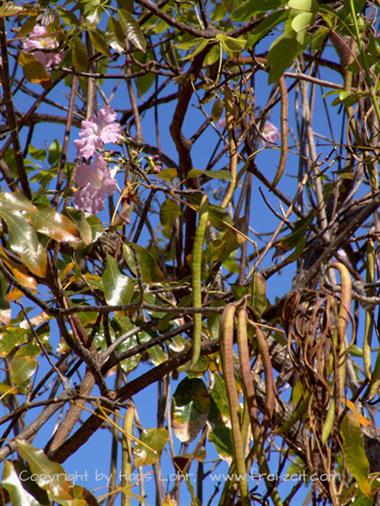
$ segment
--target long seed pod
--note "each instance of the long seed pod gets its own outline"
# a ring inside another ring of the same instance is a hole
[[[239,478],[238,480],[241,497],[241,502],[243,506],[249,506],[248,487],[245,462],[243,443],[241,432],[239,416],[239,402],[234,375],[233,350],[234,318],[235,318],[236,308],[234,304],[227,304],[223,312],[220,337],[221,341],[222,363],[223,371],[226,385],[231,421],[231,426],[233,443],[234,459],[235,468]]]
[[[131,484],[132,462],[132,444],[129,438],[125,437],[122,441],[122,464],[121,485],[123,492],[121,502],[122,506],[130,506],[131,502],[131,490],[132,486]],[[127,410],[124,418],[124,422],[123,427],[126,434],[131,434],[133,430],[133,425],[135,414],[135,409],[132,404]]]
[[[373,308],[367,308],[365,316],[365,325],[363,345],[363,356],[364,366],[367,378],[371,379],[371,342],[374,320]],[[375,280],[375,254],[374,243],[372,239],[370,239],[367,246],[366,279],[367,283],[373,284]],[[369,296],[375,295],[375,290],[371,287],[369,291]]]
[[[255,439],[258,434],[259,427],[258,422],[258,414],[255,397],[254,387],[251,374],[251,369],[249,357],[249,351],[247,335],[247,311],[245,307],[241,307],[238,311],[237,322],[237,337],[239,353],[239,357],[242,380],[243,387],[245,398],[247,404],[251,422],[252,433]]]
[[[281,152],[279,164],[275,177],[272,184],[275,188],[283,175],[286,164],[288,152],[288,95],[286,83],[284,76],[280,76],[279,83],[281,98]]]
[[[263,334],[260,329],[259,326],[253,323],[255,331],[257,342],[258,349],[262,359],[263,363],[265,379],[266,391],[266,413],[269,420],[272,420],[275,410],[275,388],[272,365],[268,345]]]
[[[341,278],[341,300],[339,308],[337,328],[338,342],[338,368],[339,390],[339,395],[343,394],[344,389],[346,372],[345,365],[345,355],[347,347],[346,340],[346,333],[348,321],[350,317],[350,312],[352,296],[352,283],[350,274],[346,266],[340,262],[336,262],[331,266],[339,270]]]
[[[201,288],[202,268],[203,243],[209,217],[207,196],[203,195],[199,209],[199,222],[195,234],[192,252],[191,262],[192,278],[192,298],[193,306],[198,309],[202,307],[202,292]],[[193,319],[193,332],[192,357],[190,369],[193,369],[200,356],[201,347],[202,325],[202,313],[195,313]]]
[[[237,179],[237,175],[238,153],[233,131],[234,119],[233,102],[232,95],[230,90],[227,85],[225,88],[225,100],[226,120],[226,124],[228,135],[228,139],[230,162],[229,166],[231,179],[225,195],[221,203],[221,207],[226,208],[232,200],[233,194],[235,190]]]
[[[282,502],[274,483],[267,479],[270,474],[270,471],[263,448],[263,444],[264,432],[259,424],[258,413],[255,398],[254,385],[252,381],[247,332],[247,326],[248,320],[246,307],[242,306],[238,311],[237,322],[237,337],[239,352],[239,357],[241,372],[244,393],[251,423],[251,428],[254,441],[254,445],[252,457],[256,457],[260,471],[264,476],[267,488],[276,506],[282,506]]]

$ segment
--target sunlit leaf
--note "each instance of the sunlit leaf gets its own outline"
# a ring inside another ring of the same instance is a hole
[[[204,426],[206,422],[210,407],[210,398],[204,383],[201,379],[193,378],[185,378],[177,387],[173,397],[172,418],[173,426],[176,437],[182,442],[190,442],[196,437],[198,433]]]
[[[288,6],[292,9],[294,9],[306,12],[314,12],[318,9],[318,5],[316,1],[314,0],[289,0],[288,2]]]
[[[229,171],[228,170],[224,170],[210,171],[212,170],[205,171],[197,169],[191,169],[188,174],[188,179],[193,178],[201,176],[205,176],[214,179],[219,179],[229,181],[231,180],[231,175]]]
[[[59,464],[48,459],[44,452],[40,449],[35,448],[26,442],[21,440],[16,440],[16,444],[17,450],[20,455],[28,464],[31,471],[36,477],[36,482],[42,489],[46,490],[50,498],[58,502],[65,500],[73,499],[72,491],[73,487],[70,481],[66,479],[66,474],[64,468]]]
[[[166,236],[170,236],[170,232],[175,222],[176,218],[180,216],[181,212],[179,205],[174,201],[170,199],[166,199],[162,204],[160,210],[160,220],[163,227],[163,231]]]
[[[370,471],[368,459],[364,447],[363,435],[360,426],[360,424],[351,414],[347,413],[343,420],[340,428],[343,439],[344,462],[347,469],[355,478],[362,493],[370,498],[372,494],[369,480],[369,471]]]
[[[304,49],[304,45],[298,42],[294,35],[296,35],[294,31],[290,32],[286,32],[276,39],[271,46],[268,54],[269,76],[269,82],[272,83],[278,79],[289,66],[294,62],[296,58]]]
[[[34,373],[37,367],[38,363],[37,358],[30,356],[16,356],[11,359],[9,366],[10,374],[12,381],[16,386],[20,386],[29,380]]]
[[[45,67],[32,53],[24,52],[20,52],[18,60],[19,64],[23,67],[24,74],[27,80],[28,80],[32,83],[46,83],[50,82],[51,78]]]
[[[139,25],[130,12],[124,9],[119,9],[119,19],[121,27],[125,35],[130,42],[138,49],[143,52],[147,51],[146,50],[146,42],[145,37]]]
[[[40,207],[37,212],[33,213],[31,223],[34,229],[40,233],[45,235],[59,242],[79,242],[80,238],[78,229],[70,220],[70,219],[51,208],[45,207]]]
[[[75,69],[80,71],[85,72],[89,69],[88,68],[89,59],[87,50],[85,46],[79,37],[76,37],[71,40],[72,63]]]
[[[23,6],[17,5],[13,2],[5,2],[4,4],[0,6],[0,17],[4,17],[13,16],[18,14],[22,12],[24,8]]]
[[[32,291],[35,291],[37,288],[37,283],[36,279],[29,274],[28,271],[8,257],[8,256],[2,247],[0,245],[0,256],[5,265],[8,267],[12,274],[15,278],[23,287],[27,288]]]
[[[134,448],[134,464],[136,467],[144,465],[156,464],[159,461],[162,451],[168,440],[168,431],[163,428],[150,428],[143,431],[140,438],[140,442],[138,442]]]
[[[266,309],[268,305],[266,294],[266,282],[264,277],[256,270],[253,275],[250,288],[251,302],[252,308],[256,317],[260,318]]]
[[[36,206],[31,202],[23,195],[20,193],[12,192],[0,192],[0,209],[3,209],[7,211],[24,211],[28,213],[32,213],[36,211]]]
[[[89,36],[92,43],[95,49],[95,50],[99,52],[105,56],[109,56],[110,54],[106,38],[103,33],[102,33],[97,30],[89,30]]]
[[[127,304],[131,302],[133,291],[133,281],[127,276],[121,273],[118,267],[116,260],[112,256],[107,256],[106,261],[106,267],[102,276],[103,285],[106,302],[110,305]]]
[[[303,12],[299,14],[292,20],[291,25],[294,31],[298,33],[298,32],[303,31],[309,28],[314,18],[314,14],[307,12]]]
[[[258,24],[248,35],[247,43],[246,47],[248,49],[254,46],[268,34],[278,25],[286,19],[289,14],[285,11],[280,11],[272,14],[267,17]]]
[[[26,469],[20,470],[20,468],[15,469],[18,464],[7,460],[4,464],[3,473],[1,484],[8,492],[12,506],[41,506],[41,504],[47,504],[47,502],[40,502],[24,488],[24,482],[20,479],[26,475]],[[47,500],[46,495],[43,499]]]
[[[47,270],[47,256],[46,251],[40,243],[39,243],[37,235],[25,218],[19,211],[11,212],[5,210],[0,206],[0,217],[6,221],[10,236],[10,246],[13,251],[19,255],[22,263],[34,274],[40,277],[45,277]]]

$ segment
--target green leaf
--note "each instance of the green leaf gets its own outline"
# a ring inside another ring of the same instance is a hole
[[[219,45],[213,45],[207,54],[204,60],[204,65],[206,66],[210,66],[219,61],[222,55],[220,49]]]
[[[25,343],[29,337],[28,330],[13,326],[8,326],[1,329],[2,339],[0,339],[0,357],[5,357],[15,348],[21,344]]]
[[[314,0],[289,0],[288,4],[289,8],[305,12],[315,13],[318,9],[318,5],[316,1]]]
[[[152,86],[156,78],[155,74],[149,72],[143,76],[141,76],[136,78],[136,83],[138,94],[139,98],[140,97],[146,93]]]
[[[47,272],[47,256],[46,251],[38,241],[37,235],[20,211],[8,211],[3,208],[0,202],[0,217],[4,219],[7,224],[10,236],[10,248],[19,255],[22,262],[32,273],[40,277],[45,277]]]
[[[58,140],[56,138],[50,145],[48,149],[48,163],[52,165],[59,161],[59,160],[61,156],[61,146]]]
[[[231,53],[237,52],[245,48],[246,43],[246,39],[244,38],[233,38],[228,36],[224,34],[217,34],[216,36],[216,40],[219,40],[222,44],[226,52]]]
[[[344,418],[341,425],[340,431],[343,438],[343,444],[344,462],[347,469],[353,476],[357,482],[360,489],[363,494],[368,497],[372,496],[371,487],[369,481],[369,475],[370,469],[368,459],[365,451],[362,431],[359,423],[353,415],[347,413]]]
[[[76,226],[72,223],[70,219],[51,208],[45,207],[40,207],[36,212],[32,214],[32,219],[31,223],[33,228],[40,233],[45,235],[59,242],[80,242],[80,237],[79,232]]]
[[[27,476],[27,470],[21,469],[19,463],[7,461],[4,464],[1,486],[5,488],[9,495],[12,506],[39,506],[49,504],[47,497],[36,498],[24,488],[24,483],[20,478],[24,479],[24,476]]]
[[[55,7],[59,13],[60,17],[67,25],[76,26],[79,24],[78,20],[75,15],[71,10],[63,8],[62,6],[57,6]]]
[[[157,262],[156,258],[152,254],[149,250],[139,245],[130,242],[126,248],[131,248],[135,252],[136,258],[138,263],[141,276],[141,280],[145,283],[153,283],[160,282],[164,281],[165,277]],[[131,257],[128,255],[129,259]]]
[[[283,73],[295,60],[298,55],[301,54],[305,46],[297,41],[295,31],[287,31],[275,40],[271,46],[268,54],[269,76],[269,83],[272,83],[281,77]]]
[[[29,144],[28,149],[28,154],[30,154],[32,158],[36,160],[41,161],[45,160],[46,156],[46,153],[44,149],[34,147],[32,144]]]
[[[75,69],[81,72],[86,72],[88,69],[89,59],[87,50],[81,39],[78,37],[76,37],[71,40],[72,63]]]
[[[373,499],[362,495],[361,493],[353,502],[350,502],[350,506],[373,506],[374,504]]]
[[[205,171],[193,168],[195,169],[191,169],[188,173],[188,179],[195,178],[200,176],[204,176],[215,179],[231,181],[231,175],[229,171],[227,170],[209,171],[211,170]]]
[[[13,16],[19,14],[26,15],[30,15],[37,14],[38,10],[34,8],[30,5],[29,6],[25,5],[24,6],[20,5],[19,6],[17,5],[13,2],[5,2],[4,4],[0,6],[0,17],[8,17]]]
[[[230,414],[228,402],[228,398],[225,383],[221,376],[218,374],[214,374],[214,386],[211,392],[210,410],[208,420],[211,426],[212,430],[209,436],[209,441],[213,443],[220,457],[225,460],[231,460],[233,453],[233,446],[231,430],[226,424],[230,424]]]
[[[106,302],[110,305],[129,304],[132,298],[134,285],[131,279],[120,272],[116,261],[112,256],[107,256],[106,261],[106,267],[102,276],[102,280]]]
[[[287,251],[292,249],[297,246],[301,239],[305,237],[305,233],[309,227],[312,221],[314,214],[311,214],[305,218],[299,220],[295,223],[293,231],[287,236],[283,238],[279,241],[279,245],[281,249]]]
[[[110,16],[107,27],[107,39],[110,47],[116,51],[121,54],[125,49],[125,45],[124,34],[120,24],[117,20]]]
[[[188,60],[192,59],[197,55],[203,51],[208,45],[209,44],[209,40],[207,39],[203,40],[202,38],[201,41],[192,53],[191,53],[184,58],[184,60]]]
[[[335,402],[334,398],[331,398],[329,408],[323,424],[322,431],[321,440],[323,445],[325,445],[331,433],[334,426],[335,420]]]
[[[44,65],[31,53],[24,52],[20,52],[18,62],[23,68],[25,78],[32,83],[43,83],[50,82],[51,78]]]
[[[28,464],[31,471],[36,477],[36,482],[42,489],[46,490],[51,499],[62,504],[67,504],[61,501],[69,501],[74,499],[72,492],[73,487],[70,481],[66,479],[66,474],[64,468],[57,463],[50,460],[41,449],[37,449],[26,442],[21,440],[16,440],[16,446],[19,454]]]
[[[240,3],[237,8],[235,8],[231,14],[231,18],[232,20],[241,22],[250,20],[254,16],[260,13],[264,13],[270,10],[276,9],[287,3],[286,0],[247,0],[247,1]]]
[[[177,438],[182,442],[191,442],[203,428],[207,420],[210,407],[210,398],[205,385],[201,379],[193,378],[184,378],[177,387],[173,397],[172,418],[174,432]]]
[[[272,14],[267,17],[256,26],[248,35],[247,43],[246,48],[250,49],[260,41],[278,25],[284,21],[288,17],[288,13],[285,11],[280,11]]]
[[[158,178],[169,181],[173,181],[177,176],[177,169],[173,168],[168,168],[161,171],[160,172],[157,176]]]
[[[373,371],[371,380],[370,385],[369,399],[371,399],[377,395],[379,391],[380,387],[380,349],[377,353],[377,356],[374,371]]]
[[[168,199],[162,203],[160,210],[160,221],[163,227],[163,233],[168,237],[175,222],[176,218],[181,215],[181,211],[179,206],[174,200]]]
[[[38,363],[37,358],[30,356],[14,356],[10,362],[9,366],[12,382],[15,386],[19,387],[27,382],[31,377],[34,373],[37,367]]]
[[[144,430],[141,435],[140,440],[134,448],[134,464],[136,467],[144,465],[151,465],[159,462],[162,451],[168,440],[168,431],[163,428],[150,428]]]
[[[235,233],[232,231],[227,229],[227,231],[222,233],[218,233],[215,240],[214,240],[208,244],[206,249],[205,256],[206,261],[213,263],[217,262],[221,262],[225,260],[229,257],[231,253],[237,249],[238,244]]]
[[[95,49],[95,50],[99,52],[105,56],[109,56],[110,54],[107,42],[105,35],[97,30],[90,30],[88,31],[90,39]]]
[[[138,49],[143,52],[147,51],[146,50],[146,41],[143,33],[139,25],[130,12],[124,9],[119,9],[119,17],[120,25],[125,35],[130,42]]]
[[[294,17],[294,18],[291,23],[291,26],[293,30],[297,33],[306,30],[310,27],[312,23],[314,18],[314,14],[309,12],[303,12]]]
[[[301,457],[297,456],[293,458],[292,457],[291,462],[286,471],[286,473],[289,477],[292,474],[300,474],[305,470],[306,466],[305,462],[304,461]]]
[[[268,306],[268,303],[266,295],[266,283],[265,279],[259,272],[255,271],[251,283],[251,289],[250,293],[251,297],[251,306],[254,313],[255,317],[260,318]]]
[[[0,209],[11,211],[23,211],[27,213],[33,213],[37,209],[35,205],[31,202],[23,195],[20,193],[0,192]]]
[[[157,345],[152,347],[148,349],[148,353],[151,363],[156,366],[161,364],[166,361],[168,358],[167,352],[166,354],[161,347]]]
[[[213,121],[218,121],[221,117],[224,107],[224,101],[218,97],[215,101],[212,108],[211,114]]]

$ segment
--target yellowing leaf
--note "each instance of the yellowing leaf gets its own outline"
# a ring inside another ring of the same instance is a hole
[[[6,2],[1,6],[0,7],[0,17],[7,17],[14,16],[19,14],[20,15],[36,15],[38,11],[37,9],[34,9],[29,6],[16,5],[14,2]]]
[[[353,416],[360,425],[367,426],[372,426],[372,422],[368,419],[363,416],[358,410],[355,404],[351,401],[347,399],[343,400],[352,413]]]
[[[210,398],[204,383],[201,379],[195,378],[185,378],[178,386],[174,394],[173,401],[172,415],[173,421],[173,426],[176,437],[182,442],[190,442],[196,437],[198,433],[204,426],[206,422],[210,407]]]
[[[347,469],[353,476],[357,482],[360,489],[363,494],[369,497],[372,495],[371,487],[369,481],[369,475],[370,469],[368,459],[364,447],[363,435],[359,423],[349,412],[344,418],[341,425],[341,432],[343,439],[344,464]]]
[[[134,449],[134,454],[135,456],[134,463],[136,467],[146,465],[154,464],[158,462],[163,449],[167,442],[168,438],[168,431],[163,428],[151,428],[143,431],[140,440],[136,445]]]
[[[24,75],[30,82],[35,83],[46,83],[51,81],[51,78],[44,65],[31,53],[24,52],[20,52],[18,60],[19,64],[23,67]]]
[[[0,202],[0,217],[5,220],[7,224],[10,236],[10,246],[13,251],[18,254],[22,263],[35,275],[41,277],[45,277],[47,270],[47,252],[39,242],[36,232],[32,228],[23,214],[19,211],[15,211],[2,207]]]
[[[14,288],[6,295],[5,300],[8,301],[8,302],[17,300],[23,297],[24,295],[22,291],[17,288]]]
[[[59,242],[80,242],[80,236],[79,231],[72,221],[65,216],[48,207],[41,207],[36,212],[31,215],[31,223],[34,229],[43,234]]]
[[[16,442],[17,450],[21,457],[26,460],[30,468],[31,472],[35,474],[37,478],[36,481],[39,486],[47,491],[51,499],[61,504],[68,504],[65,501],[73,500],[73,487],[70,481],[66,477],[65,469],[59,464],[48,459],[48,458],[42,450],[35,448],[24,441],[18,440]]]

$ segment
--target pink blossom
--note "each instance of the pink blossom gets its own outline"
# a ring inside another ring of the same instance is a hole
[[[77,147],[78,153],[78,157],[83,157],[87,159],[96,153],[97,150],[102,148],[104,143],[118,143],[121,139],[121,126],[116,120],[116,112],[109,106],[105,106],[96,113],[92,115],[89,119],[82,121],[81,128],[79,134],[80,139],[75,140],[74,143]]]
[[[80,188],[76,193],[75,198],[76,204],[79,209],[95,214],[104,209],[104,200],[107,195],[111,195],[116,189],[116,182],[112,177],[105,161],[102,156],[96,156],[91,164],[85,163],[76,164],[76,172],[75,181]]]
[[[51,67],[60,64],[63,58],[63,52],[54,52],[53,50],[58,48],[59,44],[55,37],[52,36],[48,31],[47,27],[36,24],[33,29],[29,34],[27,38],[24,39],[23,44],[23,50],[33,54],[36,59],[43,65],[49,69]],[[44,51],[40,51],[41,48]]]
[[[266,121],[263,131],[261,133],[264,140],[264,146],[266,147],[270,147],[274,144],[278,142],[280,138],[280,134],[278,128],[269,121]]]

